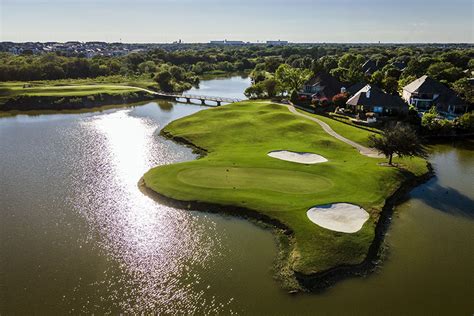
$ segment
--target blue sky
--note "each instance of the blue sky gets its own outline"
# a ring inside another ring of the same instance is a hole
[[[0,0],[0,41],[63,41],[72,40],[87,41],[92,40],[134,42],[169,42],[180,39],[186,42],[207,42],[213,39],[243,40],[252,42],[279,39],[297,42],[474,42],[474,0],[413,0],[409,1],[367,0],[354,1],[344,0],[296,0],[292,1],[272,0],[139,0],[132,1],[117,0]]]

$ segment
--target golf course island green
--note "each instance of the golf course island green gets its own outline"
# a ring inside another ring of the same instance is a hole
[[[413,184],[429,172],[427,162],[420,158],[394,159],[399,168],[380,165],[386,160],[363,156],[354,148],[327,134],[318,124],[288,111],[286,106],[263,101],[247,101],[202,111],[172,122],[162,130],[162,134],[179,142],[194,146],[202,152],[201,158],[193,161],[160,166],[150,170],[143,176],[143,184],[161,196],[184,205],[211,205],[225,212],[231,209],[233,214],[249,217],[256,214],[261,215],[256,217],[285,228],[290,242],[285,264],[297,279],[308,277],[314,279],[337,270],[361,266],[371,259],[369,253],[380,229],[376,228],[383,213],[389,208],[385,202],[404,185]],[[370,215],[357,232],[347,233],[321,227],[309,219],[307,213],[313,206],[346,203],[359,206]],[[269,152],[282,150],[298,153],[316,153],[327,159],[325,163],[304,164],[268,157]],[[326,120],[331,127],[346,138],[365,139],[371,133],[336,121]]]

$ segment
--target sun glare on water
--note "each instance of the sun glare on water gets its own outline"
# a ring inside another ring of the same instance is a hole
[[[166,142],[156,142],[158,126],[155,121],[131,116],[128,109],[107,115],[98,115],[84,121],[88,131],[101,146],[91,146],[87,156],[84,173],[88,176],[85,187],[81,187],[80,198],[75,204],[79,211],[87,220],[91,230],[89,238],[94,240],[110,259],[116,262],[117,269],[108,264],[103,272],[105,276],[95,286],[103,289],[104,300],[116,302],[118,310],[133,312],[152,310],[164,313],[178,310],[215,312],[224,307],[221,303],[206,301],[205,297],[210,297],[209,290],[193,267],[205,268],[211,261],[211,252],[219,248],[219,239],[215,233],[215,223],[211,220],[197,220],[195,214],[161,205],[142,193],[138,187],[138,181],[147,170],[156,165],[183,160],[186,157],[169,156]],[[89,312],[88,307],[84,306],[83,312]],[[175,146],[170,142],[169,146]]]

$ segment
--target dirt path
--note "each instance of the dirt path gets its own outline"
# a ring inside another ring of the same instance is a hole
[[[285,105],[288,107],[289,111],[296,115],[306,118],[312,121],[318,123],[322,127],[325,132],[334,137],[355,148],[359,151],[359,153],[365,156],[373,158],[384,158],[384,156],[380,154],[374,149],[367,147],[361,145],[355,142],[344,137],[337,133],[326,123],[316,118],[297,111],[294,106],[290,105]]]

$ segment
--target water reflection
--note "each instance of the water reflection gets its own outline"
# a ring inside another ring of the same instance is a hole
[[[224,305],[213,302],[212,295],[206,295],[206,289],[198,289],[202,279],[195,269],[205,269],[213,258],[211,249],[218,254],[220,240],[215,231],[215,223],[210,221],[203,225],[191,213],[174,209],[160,205],[142,194],[137,188],[137,181],[153,165],[183,160],[183,156],[175,155],[166,148],[166,142],[156,142],[153,135],[157,127],[155,122],[146,119],[128,116],[131,110],[117,112],[106,116],[96,116],[83,122],[84,128],[93,135],[95,143],[88,155],[82,174],[86,174],[87,180],[77,187],[75,207],[86,218],[94,234],[99,234],[99,247],[118,264],[119,274],[113,265],[106,267],[103,272],[105,277],[101,284],[94,285],[103,288],[109,300],[115,301],[119,309],[126,312],[137,312],[152,310],[161,313],[170,313],[177,310],[196,311],[217,311]],[[101,175],[96,174],[93,168],[87,166],[100,165]],[[86,304],[80,312],[92,312]]]
[[[158,103],[158,104],[161,110],[164,111],[168,112],[172,110],[173,108],[173,103],[168,101],[164,101],[164,100]]]
[[[170,111],[164,110],[160,101],[133,108],[75,115],[20,116],[0,119],[0,315],[105,313],[208,314],[230,314],[236,311],[242,314],[277,315],[407,314],[468,314],[472,311],[474,250],[472,217],[463,210],[472,209],[472,183],[474,168],[474,151],[437,145],[432,160],[438,177],[412,192],[409,200],[398,208],[387,238],[391,254],[378,273],[341,282],[324,293],[290,296],[271,277],[270,267],[278,252],[271,234],[244,220],[175,209],[161,205],[140,192],[137,185],[139,179],[151,166],[194,159],[190,150],[159,137],[159,129],[170,121],[203,109],[198,106],[172,104]],[[229,81],[218,81],[223,90],[231,88]],[[451,216],[450,210],[461,212],[463,216]]]

